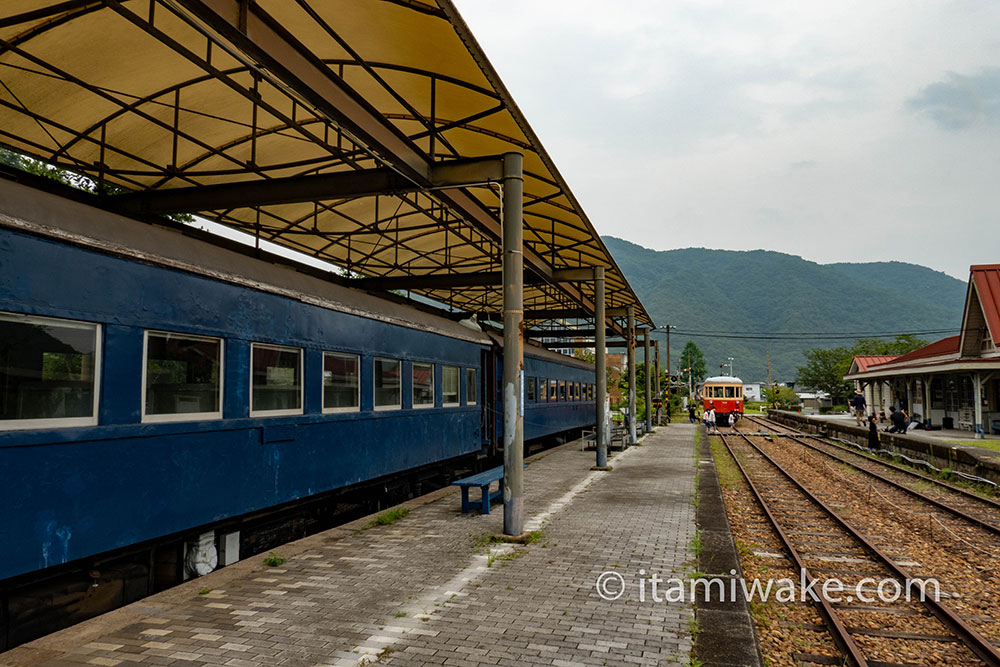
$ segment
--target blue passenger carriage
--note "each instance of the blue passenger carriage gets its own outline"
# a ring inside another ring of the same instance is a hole
[[[437,475],[444,484],[452,472],[496,465],[502,432],[500,414],[501,338],[411,306],[353,290],[295,269],[190,237],[191,231],[144,224],[0,179],[0,465],[4,479],[0,494],[5,511],[0,537],[7,550],[0,564],[0,584],[15,611],[21,584],[69,574],[58,585],[73,601],[84,596],[91,580],[111,580],[110,569],[129,573],[115,581],[124,603],[211,567],[191,560],[189,545],[209,541],[222,565],[272,546],[253,520],[346,489],[414,474]],[[528,398],[525,420],[526,440],[578,429],[594,422],[594,367],[530,345],[525,353]]]

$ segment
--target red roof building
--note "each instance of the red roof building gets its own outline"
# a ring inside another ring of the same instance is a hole
[[[972,265],[960,334],[942,339],[906,354],[897,356],[859,356],[854,358],[851,368],[845,379],[855,381],[857,387],[865,390],[872,410],[878,410],[893,405],[898,408],[907,408],[912,416],[949,428],[957,427],[982,433],[992,429],[1000,433],[1000,264]]]

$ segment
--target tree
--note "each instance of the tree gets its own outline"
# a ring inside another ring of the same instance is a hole
[[[694,342],[689,340],[683,349],[681,355],[678,368],[683,369],[688,368],[692,374],[694,384],[700,383],[706,376],[705,358],[703,353]]]
[[[792,388],[784,386],[775,385],[770,387],[764,387],[763,392],[763,396],[766,402],[773,408],[785,408],[799,403],[799,398]]]
[[[845,405],[851,392],[851,385],[843,379],[850,369],[854,357],[866,355],[901,355],[924,346],[928,343],[909,334],[904,334],[891,341],[869,338],[858,339],[851,347],[839,347],[830,349],[816,348],[805,350],[806,365],[797,368],[797,383],[807,387],[828,393],[835,405]]]
[[[830,349],[822,349],[816,348],[807,350],[803,353],[807,361],[806,365],[797,368],[796,382],[802,386],[828,393],[834,405],[846,404],[851,388],[851,384],[843,379],[849,371],[853,355],[851,348],[838,347]]]

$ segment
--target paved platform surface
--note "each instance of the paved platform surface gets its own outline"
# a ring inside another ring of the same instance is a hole
[[[458,494],[444,489],[411,503],[414,511],[392,525],[363,529],[362,521],[295,542],[274,551],[288,559],[281,567],[266,567],[258,555],[166,592],[0,655],[0,664],[57,666],[102,665],[158,665],[301,666],[379,664],[406,665],[655,665],[686,662],[690,659],[693,610],[688,604],[638,601],[638,577],[658,572],[663,578],[686,575],[693,570],[695,426],[674,424],[647,435],[642,444],[612,456],[613,472],[589,471],[595,456],[572,443],[543,454],[525,470],[527,529],[541,531],[540,540],[525,546],[489,544],[485,537],[502,532],[502,507],[495,505],[492,515],[461,515]],[[595,581],[605,571],[617,571],[628,583],[624,596],[612,602],[599,597]]]

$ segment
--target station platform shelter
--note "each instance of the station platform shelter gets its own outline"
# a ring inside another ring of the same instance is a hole
[[[1000,431],[1000,265],[972,265],[960,332],[903,355],[892,357],[855,356],[849,373],[844,377],[865,393],[869,411],[906,408],[911,416],[930,426],[972,432],[979,436]]]

